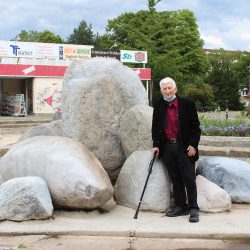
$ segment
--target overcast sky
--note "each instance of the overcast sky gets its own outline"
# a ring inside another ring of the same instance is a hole
[[[103,33],[107,24],[107,20],[114,18],[125,12],[136,12],[143,9],[147,10],[147,0],[50,0],[13,0],[9,1],[5,0],[1,0],[0,5],[0,14],[1,18],[0,27],[0,40],[8,40],[12,39],[22,30],[31,31],[29,30],[42,31],[47,29],[65,39],[72,33],[74,28],[77,28],[82,20],[85,20],[88,24],[92,24],[94,32]],[[161,11],[176,10],[185,8],[193,11],[196,17],[201,36],[205,43],[204,48],[223,48],[227,50],[241,50],[250,51],[250,0],[162,0],[157,5],[157,10]]]

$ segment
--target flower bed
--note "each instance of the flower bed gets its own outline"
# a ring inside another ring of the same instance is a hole
[[[250,126],[246,123],[248,123],[248,120],[242,119],[222,120],[209,120],[203,117],[200,118],[200,119],[202,135],[209,136],[250,136]]]

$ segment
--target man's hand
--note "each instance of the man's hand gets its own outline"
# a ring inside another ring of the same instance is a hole
[[[159,148],[158,147],[154,147],[154,149],[153,147],[151,151],[153,152],[154,155],[156,153],[158,156],[159,152]]]
[[[196,149],[190,145],[189,145],[187,149],[187,155],[190,157],[194,156],[196,153]]]

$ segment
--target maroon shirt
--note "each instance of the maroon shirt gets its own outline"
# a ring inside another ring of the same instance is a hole
[[[168,139],[174,138],[178,138],[179,132],[178,115],[178,101],[176,97],[171,103],[166,103],[167,107],[166,111],[167,121],[165,129],[165,138]]]

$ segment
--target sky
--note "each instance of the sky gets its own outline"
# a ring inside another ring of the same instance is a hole
[[[108,20],[116,17],[126,12],[136,12],[140,10],[147,10],[147,0],[65,0],[19,0],[3,1],[0,2],[0,14],[1,18],[0,27],[0,40],[11,40],[23,30],[30,31],[32,30],[41,32],[47,29],[66,40],[73,32],[74,28],[77,28],[82,20],[92,25],[93,31],[103,34],[108,23]],[[157,11],[168,11],[184,9],[188,9],[194,12],[198,24],[201,37],[204,41],[204,48],[213,49],[222,48],[226,50],[233,50],[250,51],[250,0],[161,0],[156,6]]]

